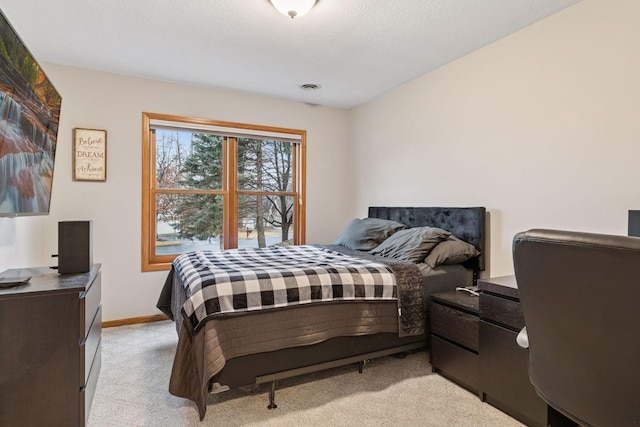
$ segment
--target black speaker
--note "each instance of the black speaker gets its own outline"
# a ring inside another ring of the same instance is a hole
[[[640,237],[640,210],[629,210],[628,219],[628,236]]]
[[[71,273],[84,273],[90,271],[92,263],[92,221],[60,221],[58,225],[58,272],[62,274]]]

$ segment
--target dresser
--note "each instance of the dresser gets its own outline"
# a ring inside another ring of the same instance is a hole
[[[528,369],[528,350],[520,347],[516,342],[517,333],[525,326],[524,318],[519,298],[515,275],[478,280],[480,317],[479,338],[480,366],[480,380],[483,398],[487,402],[530,426],[547,426],[547,405],[538,395],[529,380]]]
[[[101,366],[101,264],[93,264],[89,273],[59,274],[49,267],[6,270],[0,274],[1,278],[32,276],[27,284],[0,290],[0,426],[60,426],[69,427],[86,425]]]

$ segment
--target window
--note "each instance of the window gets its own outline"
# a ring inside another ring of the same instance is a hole
[[[142,262],[142,271],[168,269],[176,255],[195,250],[208,250],[217,251],[234,248],[262,247],[278,244],[303,244],[305,239],[305,131],[180,117],[143,112]]]

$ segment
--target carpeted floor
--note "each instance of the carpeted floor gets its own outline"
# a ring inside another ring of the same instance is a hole
[[[366,365],[362,374],[358,374],[356,365],[343,367],[279,382],[276,394],[277,409],[267,410],[269,388],[265,385],[256,391],[238,389],[210,396],[206,418],[200,423],[195,405],[190,401],[170,395],[168,391],[168,383],[177,337],[173,323],[168,321],[103,329],[102,353],[103,363],[89,419],[90,427],[129,426],[177,427],[182,426],[450,426],[488,426],[494,427],[523,426],[519,422],[480,400],[476,395],[431,372],[427,352],[417,352],[403,359],[388,357],[377,359]]]

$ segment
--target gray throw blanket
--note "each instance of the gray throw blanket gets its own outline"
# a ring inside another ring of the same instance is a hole
[[[421,272],[417,265],[411,262],[372,255],[366,252],[354,250],[342,246],[328,245],[326,248],[349,255],[367,259],[384,264],[390,267],[396,278],[397,288],[398,307],[400,316],[399,329],[399,337],[418,335],[423,334],[425,330],[425,311],[423,297],[423,285]]]

